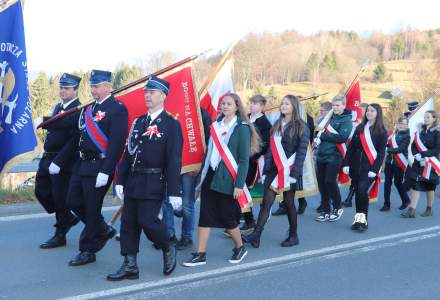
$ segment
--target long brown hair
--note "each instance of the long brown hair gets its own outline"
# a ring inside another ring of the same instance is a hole
[[[386,133],[386,129],[384,125],[383,112],[382,108],[379,104],[375,103],[371,103],[373,104],[368,104],[367,109],[366,107],[365,112],[361,123],[359,127],[360,132],[363,132],[365,126],[368,121],[366,115],[367,110],[369,106],[370,106],[376,110],[377,114],[375,122],[373,126],[372,131],[373,135],[377,136],[381,134]]]
[[[305,123],[302,119],[300,114],[299,103],[299,97],[292,95],[285,95],[282,100],[286,99],[289,100],[292,107],[292,118],[288,124],[286,124],[286,128],[290,126],[290,130],[289,135],[291,137],[299,135],[302,135],[304,131]],[[285,115],[280,112],[280,117],[275,123],[272,129],[272,134],[277,133],[281,134],[282,125],[282,120]]]
[[[246,122],[250,127],[251,133],[251,140],[250,155],[252,155],[259,152],[261,148],[261,140],[254,126],[250,121],[245,111],[244,106],[238,94],[232,93],[228,93],[224,96],[226,97],[227,96],[231,97],[234,101],[238,109],[236,113],[236,115]],[[225,117],[224,116],[223,113],[221,116]]]
[[[435,119],[433,125],[430,127],[433,128],[437,126],[439,122],[438,121],[437,114],[435,110],[428,110],[424,113],[428,113],[432,115],[431,116]],[[422,125],[426,127],[426,125],[424,124]]]

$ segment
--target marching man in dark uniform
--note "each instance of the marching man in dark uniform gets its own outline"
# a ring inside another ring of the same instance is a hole
[[[171,241],[164,224],[158,217],[166,191],[174,210],[182,205],[180,184],[181,161],[183,140],[179,122],[164,110],[164,103],[169,91],[169,82],[155,77],[151,77],[144,88],[145,94],[145,102],[148,109],[148,113],[137,118],[134,122],[130,131],[126,148],[115,188],[117,196],[124,201],[124,210],[122,215],[121,232],[121,254],[124,258],[124,262],[118,271],[107,276],[107,280],[114,281],[126,279],[138,279],[139,275],[136,259],[139,248],[140,235],[142,230],[151,241],[163,250],[163,272],[166,276],[172,273],[176,265],[176,251],[175,244]]]
[[[56,228],[54,236],[40,245],[40,249],[45,249],[54,248],[66,245],[66,235],[70,228],[79,222],[79,219],[70,212],[66,205],[66,200],[69,183],[71,176],[73,164],[77,158],[78,133],[71,128],[59,126],[59,123],[55,123],[46,127],[47,131],[44,143],[44,152],[38,168],[35,185],[35,194],[38,200],[49,214],[55,213],[56,222],[54,226]],[[78,97],[78,86],[82,78],[66,73],[61,76],[59,83],[59,94],[62,101],[55,106],[52,115],[53,116],[80,105]]]
[[[69,266],[79,266],[96,261],[95,253],[101,250],[109,239],[113,238],[116,233],[115,229],[106,224],[101,213],[104,198],[110,186],[116,166],[121,157],[126,139],[128,119],[128,115],[126,107],[111,95],[111,72],[95,70],[91,74],[90,81],[91,93],[95,101],[81,111],[78,124],[80,132],[79,151],[79,161],[75,166],[69,189],[67,202],[70,207],[85,225],[80,237],[79,246],[80,253],[69,262]]]

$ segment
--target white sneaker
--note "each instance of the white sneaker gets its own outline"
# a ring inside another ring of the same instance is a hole
[[[342,217],[343,211],[342,207],[341,209],[334,209],[330,215],[329,220],[330,222],[334,222],[339,220]]]

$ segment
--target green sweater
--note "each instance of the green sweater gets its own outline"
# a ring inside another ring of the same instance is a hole
[[[351,111],[346,110],[340,115],[333,115],[330,121],[330,125],[339,133],[337,134],[326,132],[321,133],[321,143],[318,148],[317,157],[317,161],[321,163],[341,164],[342,160],[342,156],[336,145],[338,143],[345,143],[349,137],[352,130],[352,116]]]
[[[210,186],[213,191],[231,195],[233,194],[234,187],[240,188],[244,187],[249,165],[251,137],[251,131],[249,125],[240,118],[238,116],[237,123],[232,133],[228,142],[228,147],[238,165],[237,177],[236,178],[235,183],[223,160],[219,164],[216,169]],[[201,180],[199,185],[195,190],[200,191],[202,182],[206,176],[207,171],[210,164],[210,160],[214,144],[213,144],[212,137],[209,142],[208,148],[201,174]]]

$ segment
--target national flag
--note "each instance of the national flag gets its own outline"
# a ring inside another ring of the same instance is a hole
[[[431,110],[435,110],[435,102],[433,97],[430,97],[429,99],[422,104],[414,111],[412,113],[409,117],[408,125],[410,132],[411,142],[408,149],[408,160],[412,166],[412,164],[414,160],[414,158],[411,151],[411,145],[414,139],[414,135],[420,125],[424,123],[424,116],[425,112]]]
[[[0,109],[0,178],[7,172],[8,168],[28,154],[32,154],[33,150],[37,147],[37,140],[33,126],[32,119],[32,111],[29,96],[27,63],[25,43],[24,27],[22,5],[21,1],[0,1]]]
[[[200,102],[200,106],[208,111],[213,121],[215,121],[217,117],[220,113],[221,107],[220,109],[221,102],[224,96],[230,93],[234,92],[234,88],[232,76],[233,71],[233,67],[232,48],[230,48],[225,54],[214,70],[208,78],[208,79],[199,93],[201,101]]]

